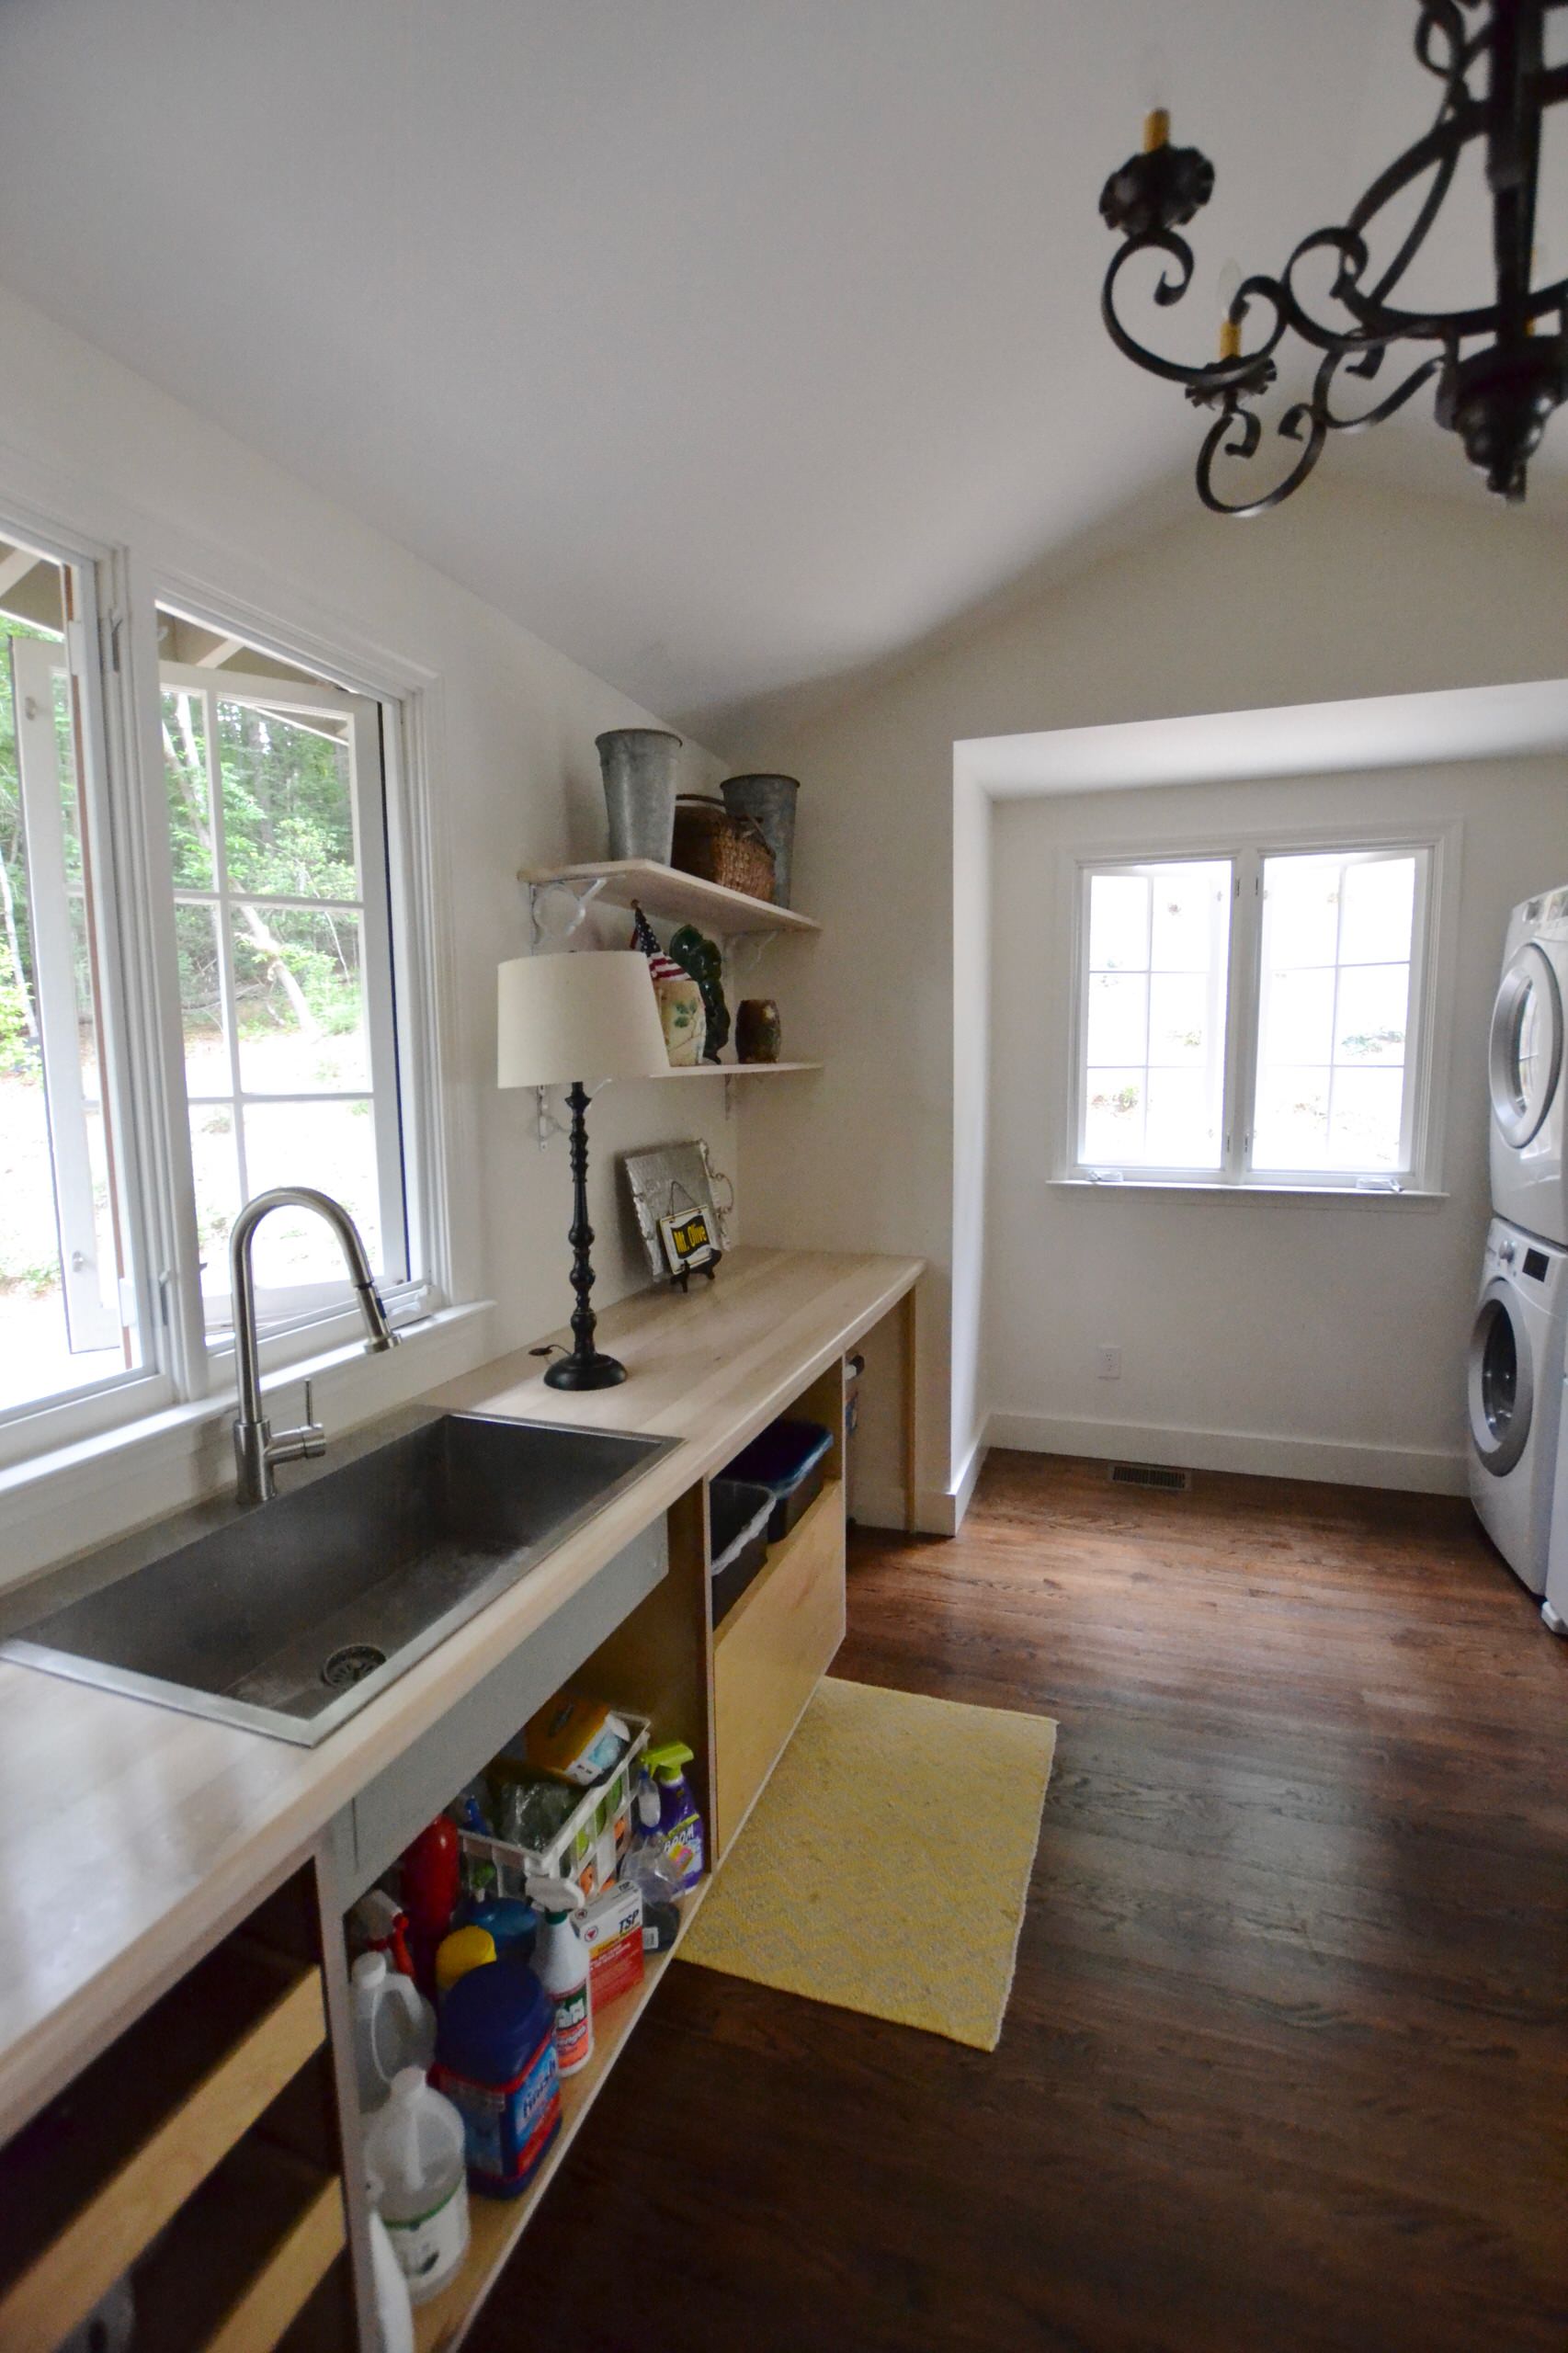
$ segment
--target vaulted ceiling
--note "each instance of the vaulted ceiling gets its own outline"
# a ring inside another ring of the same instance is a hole
[[[1164,323],[1171,349],[1207,356],[1225,259],[1272,267],[1426,119],[1434,86],[1408,63],[1408,0],[6,0],[0,24],[0,274],[47,311],[336,498],[656,710],[702,725],[733,705],[873,663],[1032,572],[1188,469],[1199,427],[1177,392],[1139,374],[1112,351],[1097,322],[1098,283],[1111,248],[1096,199],[1156,94],[1220,166],[1188,314]],[[1485,500],[1448,436],[1453,494]]]

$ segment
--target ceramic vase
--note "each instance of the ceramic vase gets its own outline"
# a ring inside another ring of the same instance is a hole
[[[737,1011],[735,1026],[737,1057],[741,1063],[758,1064],[776,1063],[781,1056],[781,1022],[776,1001],[748,999],[741,1002]]]
[[[675,977],[657,979],[654,985],[670,1066],[686,1068],[700,1063],[706,1040],[707,1026],[702,990],[696,980],[684,973]]]

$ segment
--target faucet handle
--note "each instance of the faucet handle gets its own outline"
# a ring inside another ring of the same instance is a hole
[[[325,1452],[325,1429],[314,1418],[313,1381],[307,1380],[304,1384],[304,1420],[301,1426],[279,1433],[268,1440],[268,1455],[275,1461],[318,1458]]]

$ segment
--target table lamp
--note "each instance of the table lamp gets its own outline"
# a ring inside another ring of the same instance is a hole
[[[638,949],[551,953],[509,961],[498,967],[497,1076],[501,1087],[569,1085],[570,1162],[574,1183],[574,1220],[569,1234],[574,1255],[571,1280],[577,1301],[571,1321],[574,1347],[551,1362],[543,1377],[548,1386],[569,1391],[597,1390],[625,1380],[625,1367],[595,1348],[596,1318],[588,1302],[595,1276],[588,1254],[594,1238],[587,1210],[586,1094],[583,1080],[655,1075],[670,1068],[647,960]]]

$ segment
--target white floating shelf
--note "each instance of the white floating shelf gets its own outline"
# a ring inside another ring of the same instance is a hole
[[[551,869],[522,869],[518,880],[534,890],[558,884],[597,904],[630,908],[636,900],[649,916],[677,923],[687,922],[724,938],[773,933],[816,934],[821,924],[791,908],[784,908],[652,860],[597,861]]]
[[[730,1062],[704,1063],[694,1065],[671,1068],[664,1072],[650,1074],[655,1083],[670,1080],[694,1080],[715,1075],[727,1079],[806,1073],[820,1071],[824,1066],[817,1062],[782,1061],[772,1063],[744,1063]]]

